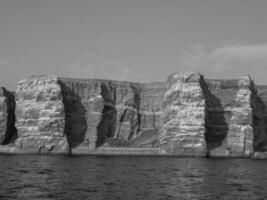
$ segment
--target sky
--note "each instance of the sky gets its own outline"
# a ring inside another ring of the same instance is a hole
[[[199,72],[207,78],[218,78],[225,79],[238,78],[248,72],[257,84],[267,84],[267,15],[267,0],[151,0],[0,0],[0,86],[4,86],[10,90],[15,90],[19,80],[35,74],[53,74],[63,77],[86,78],[98,78],[144,82],[163,81],[172,73]]]

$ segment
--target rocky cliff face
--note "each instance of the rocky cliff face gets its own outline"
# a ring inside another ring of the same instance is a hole
[[[265,151],[267,140],[266,114],[266,110],[264,100],[265,94],[267,94],[264,89],[264,86],[258,87],[262,89],[257,89],[257,87],[248,75],[246,75],[237,80],[206,80],[206,87],[205,91],[207,102],[207,115],[206,119],[207,143],[209,151],[209,155],[212,157],[250,157],[254,152]]]
[[[253,83],[250,77],[246,75],[240,78],[238,82],[238,88],[233,104],[231,112],[232,112],[231,122],[230,123],[227,139],[227,149],[230,155],[235,156],[242,156],[249,157],[253,152],[253,138],[252,115],[252,109],[251,98]]]
[[[65,115],[61,89],[57,77],[51,76],[36,76],[20,81],[16,93],[16,126],[18,133],[18,138],[16,141],[16,146],[20,151],[30,153],[67,153],[68,145],[67,139],[64,135]]]
[[[4,145],[9,143],[15,140],[16,138],[15,117],[15,105],[14,94],[6,90],[5,88],[1,87],[0,90],[0,144]]]
[[[206,139],[208,150],[208,154],[211,156],[226,156],[226,142],[230,124],[231,124],[232,112],[232,108],[235,97],[238,90],[238,80],[206,80],[202,87],[203,89],[206,101],[206,120],[205,118],[206,124]]]
[[[178,155],[193,156],[205,156],[207,152],[205,138],[205,110],[206,104],[204,94],[202,88],[203,81],[203,77],[199,74],[188,73],[190,74],[175,74],[171,75],[168,79],[169,89],[166,93],[164,98],[163,109],[163,113],[161,117],[162,125],[161,135],[160,140],[160,144],[163,149],[165,149],[168,154]]]
[[[213,157],[249,157],[253,152],[253,136],[254,138],[252,119],[253,112],[252,101],[252,94],[254,90],[254,83],[248,75],[246,75],[237,80],[231,80],[225,81],[211,80],[207,81],[205,92],[207,101],[206,134],[208,148],[209,150],[209,156]]]
[[[65,135],[67,136],[71,149],[75,148],[79,146],[83,146],[89,149],[95,149],[97,140],[97,127],[100,122],[102,117],[103,103],[104,101],[101,95],[101,83],[93,80],[84,80],[66,79],[60,78],[59,82],[62,89],[63,98],[63,102],[65,107],[66,116],[65,131]]]
[[[236,80],[216,80],[206,79],[198,73],[188,73],[186,74],[174,74],[169,77],[166,83],[139,83],[94,79],[80,79],[60,78],[53,76],[34,76],[20,81],[15,94],[16,100],[14,102],[14,95],[3,88],[0,91],[0,152],[45,153],[84,153],[88,154],[94,152],[106,153],[111,152],[118,154],[125,152],[131,154],[135,154],[144,150],[148,154],[164,154],[180,156],[238,157],[267,157],[267,86],[255,86],[248,74]],[[1,149],[5,147],[15,148],[11,151]],[[15,139],[15,147],[11,146]]]
[[[99,146],[120,147],[125,147],[152,146],[157,144],[157,139],[159,124],[159,117],[161,113],[161,104],[166,87],[166,85],[161,83],[141,84],[135,83],[101,80],[83,80],[60,78],[60,83],[63,93],[63,100],[66,112],[66,120],[65,133],[69,139],[70,145],[74,151],[79,151],[79,148],[85,148],[94,149]]]
[[[267,86],[261,86],[254,86],[253,90],[252,91],[252,97],[253,119],[254,139],[254,147],[255,151],[260,152],[266,152],[267,150]]]

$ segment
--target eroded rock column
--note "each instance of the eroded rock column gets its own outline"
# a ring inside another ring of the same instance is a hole
[[[205,100],[203,92],[200,84],[204,81],[202,75],[195,73],[188,73],[186,74],[175,74],[171,75],[168,79],[169,89],[166,93],[164,98],[163,107],[163,113],[161,117],[161,124],[160,147],[166,151],[166,153],[174,155],[195,156],[206,156],[207,151],[205,139]]]
[[[68,153],[68,143],[64,134],[65,120],[65,115],[61,89],[58,83],[57,77],[53,76],[34,76],[27,79],[25,79],[19,82],[16,92],[16,126],[18,133],[18,138],[16,141],[16,145],[20,152],[37,153]]]
[[[229,155],[234,157],[237,156],[242,156],[249,157],[253,152],[253,135],[252,118],[251,95],[251,88],[253,83],[249,75],[245,75],[239,79],[238,86],[238,90],[233,104],[232,111],[231,124],[230,122],[227,138],[227,150]]]

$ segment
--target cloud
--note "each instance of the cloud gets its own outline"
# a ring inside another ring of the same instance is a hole
[[[250,59],[257,59],[266,58],[267,52],[267,44],[262,44],[264,45],[248,45],[244,46],[240,45],[234,45],[222,47],[219,48],[214,50],[210,56],[212,58],[226,58],[231,59],[235,58]]]
[[[209,52],[202,46],[197,46],[191,49],[191,53],[184,55],[180,57],[179,65],[183,66],[190,71],[197,71],[204,74],[210,77],[221,78],[237,78],[245,73],[251,74],[254,79],[258,82],[263,83],[267,83],[266,79],[267,65],[267,44],[260,45],[232,45],[222,46],[214,49]]]

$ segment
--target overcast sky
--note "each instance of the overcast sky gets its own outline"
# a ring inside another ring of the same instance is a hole
[[[147,82],[152,81],[165,81],[168,75],[175,72],[197,71],[209,78],[232,78],[239,77],[246,72],[250,74],[257,83],[267,83],[267,0],[261,0],[111,0],[0,0],[0,85],[5,86],[9,89],[14,90],[19,80],[33,74],[54,74],[65,77],[90,78],[100,78]]]

